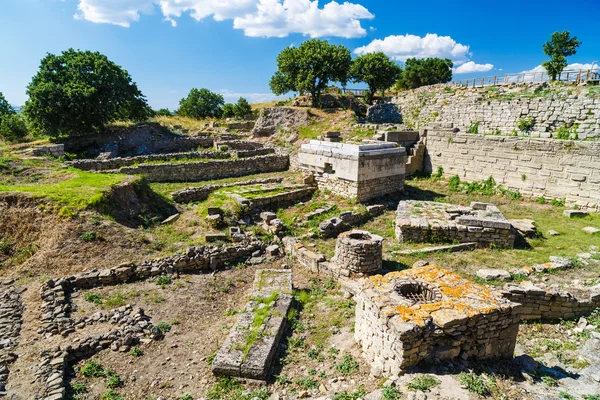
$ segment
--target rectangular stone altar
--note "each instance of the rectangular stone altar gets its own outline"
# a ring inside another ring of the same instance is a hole
[[[216,355],[212,365],[212,372],[216,375],[222,375],[259,380],[268,380],[272,364],[287,322],[287,316],[292,304],[292,270],[261,269],[256,272],[251,297],[240,317]]]

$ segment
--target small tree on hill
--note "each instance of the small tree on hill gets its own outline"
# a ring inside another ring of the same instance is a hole
[[[552,81],[556,80],[557,76],[559,76],[567,65],[566,57],[576,54],[576,50],[581,44],[581,43],[576,36],[571,38],[569,31],[564,31],[562,32],[555,32],[553,33],[550,41],[544,43],[543,50],[546,55],[550,57],[550,60],[542,63],[542,65],[546,70]]]
[[[311,93],[313,106],[320,105],[320,96],[330,82],[339,82],[345,85],[348,80],[351,62],[351,54],[349,49],[340,45],[331,45],[326,40],[311,39],[304,42],[298,47],[287,47],[277,57],[277,70],[270,81],[270,88],[274,94],[281,95],[293,90],[300,94]]]
[[[24,138],[27,134],[27,129],[25,121],[19,116],[5,98],[0,91],[0,136],[9,141],[12,142],[18,141]]]
[[[220,117],[222,113],[222,108],[224,104],[224,99],[222,95],[214,93],[207,89],[203,88],[202,89],[192,88],[187,97],[180,100],[180,106],[177,112],[178,115],[198,119],[210,117]]]
[[[163,117],[167,117],[172,116],[172,115],[171,111],[167,108],[162,108],[155,111],[153,111],[154,116]]]
[[[234,109],[234,113],[237,118],[242,119],[247,115],[252,113],[252,109],[250,105],[246,99],[242,97],[240,97],[235,105]]]
[[[430,85],[449,82],[452,78],[452,70],[453,64],[450,59],[431,58],[421,59],[411,58],[406,60],[404,69],[398,82],[398,86],[405,89],[412,89],[427,85]]]
[[[381,51],[376,53],[370,53],[359,56],[353,61],[350,71],[350,76],[354,82],[365,82],[369,87],[369,98],[371,101],[378,90],[384,91],[392,86],[399,79],[402,69],[386,55]]]
[[[235,105],[231,103],[225,103],[222,108],[222,115],[220,115],[224,118],[231,118],[235,117]]]
[[[59,55],[49,54],[41,60],[40,68],[26,89],[30,99],[25,104],[24,112],[34,129],[54,137],[84,134],[94,130],[101,129],[107,124],[118,119],[143,120],[148,116],[149,108],[143,95],[131,78],[128,72],[98,52],[69,50]]]

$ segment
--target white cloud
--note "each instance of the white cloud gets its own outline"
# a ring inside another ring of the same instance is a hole
[[[469,51],[469,46],[458,43],[449,36],[439,36],[436,34],[428,34],[423,37],[407,34],[405,35],[394,35],[386,37],[383,39],[376,39],[367,45],[355,49],[353,53],[362,54],[376,52],[383,52],[392,58],[396,60],[404,62],[409,58],[426,58],[431,57],[448,58],[457,64],[462,64],[468,61],[471,55]]]
[[[193,18],[199,21],[211,16],[218,21],[233,20],[234,29],[242,29],[247,36],[273,37],[284,37],[292,33],[298,33],[312,37],[335,36],[350,38],[366,36],[366,31],[361,25],[361,20],[375,18],[363,5],[347,2],[339,3],[331,0],[320,9],[318,0],[79,0],[78,12],[74,17],[97,23],[106,23],[129,27],[131,23],[139,20],[141,14],[152,13],[157,4],[167,21],[176,27],[176,19],[187,13]]]
[[[259,103],[273,101],[278,99],[282,99],[289,98],[289,96],[277,96],[272,93],[263,93],[241,92],[235,92],[228,89],[222,89],[220,92],[223,96],[226,102],[231,103],[236,103],[240,97],[245,98],[250,103]]]
[[[487,64],[478,64],[472,61],[469,61],[452,70],[457,74],[473,73],[478,72],[486,72],[491,70],[494,68],[493,64],[485,63]]]
[[[578,63],[574,63],[572,64],[568,64],[564,71],[572,71],[587,70],[592,68],[592,63],[584,63],[586,64]],[[546,70],[542,65],[538,65],[538,66],[529,70],[522,71],[521,73],[533,73],[546,72]],[[600,68],[600,66],[597,62],[593,64],[594,69],[599,68]]]

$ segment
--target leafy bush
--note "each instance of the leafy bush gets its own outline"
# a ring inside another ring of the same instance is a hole
[[[171,325],[165,322],[161,322],[157,324],[156,327],[158,329],[164,334],[168,333],[171,329],[172,327]]]
[[[130,354],[135,357],[141,357],[143,354],[143,352],[139,346],[134,346],[131,350]]]
[[[89,361],[81,367],[79,371],[82,376],[87,377],[102,377],[106,375],[106,372],[102,366],[98,363],[94,361]]]
[[[319,382],[312,378],[308,377],[302,377],[304,378],[299,378],[295,379],[295,383],[303,389],[307,390],[316,389],[319,387]]]
[[[427,392],[432,388],[440,384],[439,380],[433,376],[428,375],[424,375],[415,378],[407,384],[408,389],[412,391],[418,391]]]
[[[467,133],[475,134],[479,134],[478,129],[480,122],[481,121],[475,121],[477,122],[473,122],[467,129]]]
[[[119,394],[120,393],[114,391],[113,389],[109,389],[109,390],[103,393],[101,399],[102,400],[125,400],[125,398]]]
[[[517,126],[518,127],[520,131],[525,132],[529,131],[535,124],[535,119],[532,117],[524,117],[526,118],[522,118],[518,121]]]
[[[230,118],[235,117],[235,105],[230,103],[225,103],[222,108],[222,112],[221,117],[226,118]]]
[[[158,276],[156,281],[158,285],[164,287],[167,285],[171,284],[171,277],[168,275],[164,274],[159,276]]]
[[[342,361],[336,365],[336,369],[341,373],[344,375],[349,375],[356,371],[358,368],[358,362],[357,362],[353,359],[351,355],[347,354],[346,354],[342,357]]]
[[[99,52],[69,50],[59,55],[49,54],[41,60],[40,68],[27,88],[28,99],[25,105],[24,112],[33,129],[53,137],[81,135],[103,127],[108,123],[118,120],[131,120],[138,121],[146,119],[149,114],[149,108],[143,95],[126,71]]]
[[[242,119],[246,117],[246,115],[252,114],[252,109],[250,105],[246,99],[242,97],[240,97],[234,107],[234,114],[236,118]]]
[[[80,239],[85,242],[92,242],[98,239],[99,237],[96,233],[91,231],[88,231],[80,235]]]
[[[84,295],[84,300],[85,300],[92,303],[97,304],[97,305],[102,304],[102,299],[100,295],[96,293],[92,292],[89,292]]]
[[[383,386],[382,391],[382,400],[400,400],[402,397],[402,393],[396,387],[390,386]]]
[[[449,180],[448,185],[448,189],[451,191],[459,191],[460,189],[460,185],[461,181],[459,176],[457,175],[453,175]]]
[[[106,388],[110,389],[114,389],[119,387],[122,386],[122,382],[120,376],[114,373],[110,373],[107,379],[105,384]]]
[[[15,114],[0,116],[0,136],[10,142],[15,142],[22,141],[27,135],[27,127],[25,122],[19,115]]]
[[[464,386],[469,392],[476,393],[482,396],[486,396],[490,394],[490,391],[487,385],[484,381],[478,374],[472,373],[463,373],[459,376],[459,380],[462,386]]]

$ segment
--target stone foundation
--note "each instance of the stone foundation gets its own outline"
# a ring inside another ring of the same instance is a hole
[[[510,302],[483,286],[477,285],[451,272],[432,265],[389,273],[384,276],[377,275],[361,279],[358,284],[359,288],[355,295],[356,309],[355,338],[361,344],[364,355],[380,375],[400,374],[408,368],[421,362],[455,358],[478,359],[512,358],[515,346],[519,320],[518,304]],[[415,296],[423,297],[420,302],[416,302]]]
[[[273,178],[268,178],[252,179],[228,184],[216,185],[206,185],[198,187],[192,187],[184,189],[171,193],[171,195],[174,201],[180,203],[185,203],[197,201],[205,201],[211,193],[221,188],[241,186],[271,183],[281,183],[284,178],[275,177]]]
[[[424,242],[428,243],[457,241],[461,243],[475,242],[481,247],[486,247],[491,245],[504,248],[513,248],[516,232],[510,223],[502,214],[497,207],[491,204],[474,202],[468,207],[436,202],[408,200],[400,202],[398,206],[395,232],[397,239],[401,242]]]
[[[240,317],[216,355],[212,365],[213,374],[261,380],[268,380],[272,366],[287,320],[287,315],[292,303],[292,270],[284,270],[265,269],[256,271],[251,298]],[[259,327],[255,326],[256,321],[265,320]]]
[[[363,273],[367,274],[380,271],[382,266],[382,246],[383,238],[365,231],[354,230],[340,234],[337,240],[335,254],[331,262],[344,269],[357,273]]]

